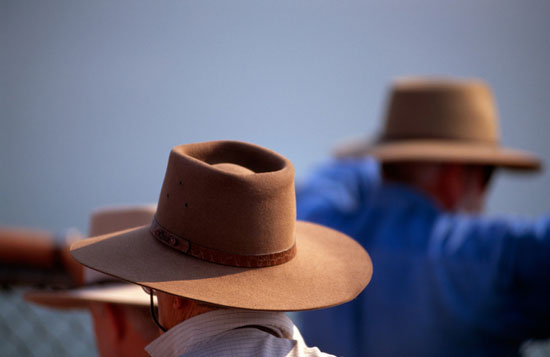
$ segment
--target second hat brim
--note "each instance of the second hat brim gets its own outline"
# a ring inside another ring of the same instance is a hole
[[[82,309],[87,308],[90,302],[109,303],[148,307],[150,304],[150,298],[139,285],[131,284],[124,282],[119,283],[99,284],[79,288],[58,290],[32,290],[25,293],[23,297],[27,301],[45,307],[57,309]]]
[[[382,162],[409,162],[413,161],[424,162],[442,162],[491,165],[515,170],[532,171],[538,171],[542,167],[540,159],[534,155],[525,151],[480,143],[447,141],[443,140],[412,140],[392,141],[375,143],[364,139],[354,139],[337,146],[334,152],[336,157],[356,157],[370,155]]]
[[[356,241],[341,233],[319,225],[297,221],[296,226],[296,237],[297,255],[285,264],[261,268],[242,268],[211,263],[191,257],[170,248],[155,239],[146,227],[79,241],[71,247],[71,255],[84,265],[119,278],[171,294],[221,306],[246,309],[272,311],[297,311],[330,307],[352,300],[361,292],[370,280],[372,273],[372,263],[367,253]]]

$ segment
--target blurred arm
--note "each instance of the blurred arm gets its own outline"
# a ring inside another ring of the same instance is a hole
[[[78,285],[82,283],[82,266],[72,259],[69,253],[70,242],[60,239],[55,235],[46,231],[12,227],[0,227],[0,284],[45,284]]]
[[[0,263],[7,265],[15,265],[32,267],[37,268],[52,268],[59,264],[58,256],[60,247],[57,246],[54,235],[46,231],[4,227],[0,229]]]
[[[475,296],[475,302],[481,306],[504,306],[515,311],[514,327],[532,337],[550,337],[550,216],[544,216],[534,220],[510,217],[498,218],[452,215],[444,215],[437,223],[430,242],[430,252],[432,259],[440,261],[437,267],[443,267],[441,275],[453,282],[453,291],[460,291],[466,296]]]

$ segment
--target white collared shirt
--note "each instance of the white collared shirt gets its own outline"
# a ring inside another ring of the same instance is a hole
[[[177,325],[162,335],[147,346],[146,350],[152,357],[193,356],[291,356],[331,356],[321,352],[318,348],[307,347],[298,329],[284,313],[230,309],[220,309],[201,314],[187,320]],[[271,330],[274,335],[256,327],[259,326]]]

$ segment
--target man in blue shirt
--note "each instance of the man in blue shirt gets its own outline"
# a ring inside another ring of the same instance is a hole
[[[347,147],[300,186],[297,191],[298,218],[324,224],[356,238],[371,254],[374,270],[372,282],[363,293],[351,303],[332,309],[302,313],[300,326],[306,341],[332,353],[348,356],[412,356],[517,355],[520,344],[530,338],[550,338],[550,215],[532,221],[508,218],[492,219],[480,216],[486,190],[495,167],[533,171],[540,168],[539,160],[530,154],[501,147],[498,142],[497,119],[490,89],[479,80],[417,79],[399,81],[394,84],[387,112],[384,131],[378,140],[364,145]]]

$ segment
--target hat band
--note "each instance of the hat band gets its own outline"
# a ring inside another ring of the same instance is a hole
[[[261,255],[239,255],[225,252],[202,246],[179,236],[169,231],[158,223],[155,216],[150,227],[150,232],[156,239],[172,248],[177,250],[187,255],[206,261],[219,264],[237,267],[258,268],[280,265],[289,261],[295,256],[297,251],[295,242],[289,249],[280,252]]]

